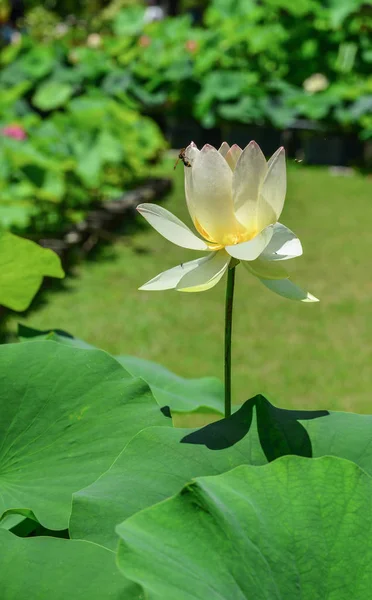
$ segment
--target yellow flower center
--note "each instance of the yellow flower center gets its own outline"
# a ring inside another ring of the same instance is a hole
[[[255,230],[250,232],[244,229],[244,231],[229,233],[224,236],[222,242],[223,246],[235,245],[244,242],[248,241],[252,239],[259,233]]]
[[[205,240],[214,244],[217,243],[208,233],[201,225],[196,217],[194,219],[194,223],[197,230],[203,237]]]
[[[209,244],[209,248],[214,250],[218,250],[226,246],[234,245],[251,240],[259,233],[257,229],[248,230],[239,224],[239,230],[232,232],[224,234],[223,238],[219,240],[215,240],[202,226],[196,218],[194,218],[194,223],[197,230]]]

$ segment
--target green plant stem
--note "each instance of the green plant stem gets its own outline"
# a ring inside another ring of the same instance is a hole
[[[234,295],[235,273],[235,267],[231,267],[228,271],[226,292],[225,313],[225,365],[224,372],[225,394],[225,418],[231,416],[231,348],[232,326],[233,303]]]

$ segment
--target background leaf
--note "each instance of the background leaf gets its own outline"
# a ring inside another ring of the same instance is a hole
[[[44,276],[63,278],[64,276],[59,257],[52,250],[43,248],[34,242],[19,237],[7,232],[0,232],[0,304],[17,311],[22,311],[27,309],[40,286]]]
[[[66,331],[58,329],[54,329],[40,330],[26,326],[20,323],[18,324],[17,337],[22,342],[27,341],[47,341],[45,340],[54,341],[71,347],[86,349],[99,349],[83,341],[74,337]]]
[[[169,407],[173,418],[173,424],[178,427],[186,422],[185,426],[203,426],[205,421],[220,419],[223,414],[224,391],[222,382],[214,377],[209,377],[190,379],[181,377],[162,366],[154,362],[131,356],[120,356],[114,358],[134,377],[141,377],[149,386],[153,395],[160,407]],[[95,347],[75,337],[67,332],[57,329],[39,330],[18,324],[18,338],[23,341],[52,340],[69,346],[90,349]]]
[[[197,412],[199,415],[212,414],[215,419],[223,415],[224,389],[221,381],[214,377],[207,377],[195,379],[189,379],[178,376],[159,364],[132,356],[121,356],[116,358],[133,376],[143,378],[149,385],[153,394],[160,406],[169,406],[177,427],[182,421],[182,416],[192,412],[195,417]]]
[[[41,110],[46,111],[52,110],[65,105],[73,93],[73,87],[69,84],[56,81],[46,81],[41,84],[34,95],[32,101],[35,107]]]

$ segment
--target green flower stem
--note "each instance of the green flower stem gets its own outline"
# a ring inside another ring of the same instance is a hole
[[[225,390],[225,418],[231,416],[231,348],[232,326],[233,303],[234,295],[235,273],[235,266],[228,269],[225,310],[225,366],[224,370]]]

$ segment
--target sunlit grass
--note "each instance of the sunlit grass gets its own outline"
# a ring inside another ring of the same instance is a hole
[[[304,256],[293,263],[293,280],[321,299],[319,304],[305,304],[288,301],[272,294],[244,270],[238,268],[233,339],[233,393],[235,402],[239,403],[259,392],[264,393],[277,405],[312,408],[321,407],[372,413],[371,393],[372,383],[372,274],[371,265],[372,243],[372,180],[357,174],[351,177],[334,177],[325,169],[293,165],[289,169],[289,190],[285,209],[281,220],[298,234],[304,245]],[[174,246],[145,225],[104,250],[95,262],[86,262],[75,270],[76,277],[66,279],[65,291],[46,295],[48,302],[24,318],[11,318],[10,327],[15,330],[17,320],[37,328],[59,327],[115,354],[133,354],[159,362],[181,375],[192,377],[211,375],[223,376],[223,347],[224,279],[216,288],[201,294],[186,294],[175,292],[138,292],[140,285],[160,272],[200,254]],[[175,173],[175,189],[164,205],[180,217],[186,219],[183,190],[183,170],[180,164]],[[173,162],[167,161],[162,170],[173,176]]]

